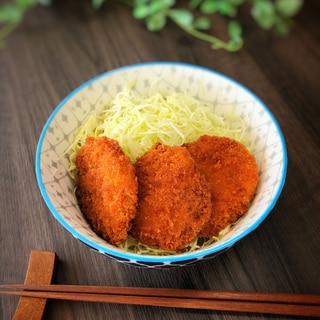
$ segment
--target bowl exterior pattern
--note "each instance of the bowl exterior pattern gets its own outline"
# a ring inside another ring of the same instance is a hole
[[[45,125],[39,140],[36,158],[36,174],[41,193],[47,205],[54,216],[62,225],[78,239],[95,250],[120,262],[132,265],[151,268],[165,268],[189,265],[199,261],[211,258],[225,250],[254,230],[264,219],[274,206],[281,192],[286,177],[287,158],[285,144],[280,128],[268,108],[253,94],[247,89],[235,81],[213,71],[199,67],[178,63],[144,63],[146,64],[133,65],[110,71],[90,80],[72,92],[58,105]],[[233,115],[240,116],[244,120],[246,128],[245,139],[259,166],[259,181],[255,198],[249,211],[233,229],[221,240],[203,250],[188,254],[162,257],[141,256],[124,252],[106,242],[94,233],[81,212],[73,195],[74,184],[67,171],[68,165],[68,156],[65,152],[73,141],[74,133],[92,111],[102,108],[119,92],[131,82],[135,81],[135,89],[142,94],[157,92],[168,94],[174,92],[187,92],[199,100],[201,104],[210,107],[217,115],[224,116]]]
[[[203,257],[199,257],[191,259],[192,258],[186,258],[186,260],[182,260],[176,261],[175,260],[163,262],[159,261],[152,261],[148,262],[143,260],[138,257],[136,259],[130,258],[120,258],[119,256],[115,256],[111,254],[107,254],[106,252],[97,250],[96,248],[89,246],[91,249],[96,251],[112,259],[125,264],[141,268],[149,268],[166,269],[171,268],[184,267],[189,266],[202,261],[208,260],[215,257],[220,254],[229,249],[229,248],[207,255]],[[83,244],[87,245],[86,243]]]

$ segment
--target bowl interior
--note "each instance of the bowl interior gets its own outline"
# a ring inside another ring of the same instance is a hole
[[[255,229],[264,219],[275,204],[281,192],[286,174],[287,158],[285,144],[280,128],[268,108],[253,94],[247,89],[238,83],[218,73],[199,67],[178,63],[144,63],[146,64],[133,65],[110,71],[90,80],[69,94],[56,108],[45,125],[38,144],[36,159],[36,173],[41,193],[51,212],[62,225],[77,238],[86,244],[102,253],[125,259],[137,259],[150,262],[195,259],[226,249]],[[134,254],[129,254],[109,244],[94,233],[81,212],[73,196],[73,182],[67,173],[68,159],[64,152],[70,145],[73,140],[75,130],[83,123],[90,112],[102,108],[109,101],[131,81],[135,81],[135,89],[142,94],[157,92],[164,94],[175,92],[187,92],[211,108],[218,115],[223,116],[234,115],[241,116],[246,125],[245,139],[255,157],[259,167],[259,181],[255,198],[248,212],[234,228],[220,240],[205,249],[186,254],[165,257],[143,256],[138,257]]]

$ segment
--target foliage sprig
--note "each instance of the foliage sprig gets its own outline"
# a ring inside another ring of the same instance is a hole
[[[282,36],[287,35],[294,24],[293,18],[300,10],[303,5],[303,0],[189,0],[187,7],[179,6],[180,2],[173,0],[91,0],[92,7],[97,10],[107,1],[115,1],[124,3],[132,8],[133,17],[138,20],[143,20],[148,30],[154,32],[164,29],[168,19],[172,20],[178,26],[187,33],[196,38],[209,43],[212,49],[223,49],[227,51],[232,52],[240,50],[243,45],[242,28],[240,24],[236,19],[239,7],[246,3],[250,5],[250,14],[260,28],[267,30],[274,30],[277,35]],[[37,5],[42,5],[47,6],[51,5],[51,0],[13,0],[10,2],[0,6],[0,46],[4,46],[6,37],[18,27],[23,20],[26,13]],[[220,15],[228,18],[228,29],[229,41],[224,41],[208,33],[208,31],[211,27],[211,22],[215,15]]]

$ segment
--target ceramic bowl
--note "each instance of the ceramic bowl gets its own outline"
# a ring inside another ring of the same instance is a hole
[[[98,252],[120,262],[136,266],[151,268],[168,268],[185,266],[213,257],[231,247],[257,228],[268,215],[275,205],[279,197],[285,182],[287,166],[287,155],[285,143],[281,130],[275,118],[265,104],[254,94],[242,85],[224,75],[211,70],[189,64],[165,62],[152,62],[126,66],[101,74],[88,81],[70,93],[55,109],[47,121],[41,134],[36,153],[36,174],[39,187],[45,202],[53,215],[66,230],[79,240]],[[167,256],[158,256],[142,255],[126,252],[110,244],[101,238],[90,228],[73,195],[74,181],[68,176],[68,157],[62,156],[73,140],[75,130],[83,123],[90,112],[104,105],[126,86],[131,81],[135,81],[135,89],[140,93],[146,93],[152,84],[161,93],[180,92],[187,92],[199,100],[209,105],[217,115],[233,114],[242,118],[246,125],[245,135],[258,164],[259,170],[259,181],[257,186],[256,195],[246,215],[242,217],[235,227],[220,240],[205,248],[194,252]]]

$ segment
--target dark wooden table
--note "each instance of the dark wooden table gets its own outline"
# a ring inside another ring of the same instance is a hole
[[[55,251],[60,258],[55,283],[130,286],[164,287],[247,291],[265,291],[307,293],[320,293],[320,158],[319,154],[320,128],[319,106],[320,100],[320,27],[319,23],[320,1],[307,1],[297,17],[295,30],[285,39],[276,39],[272,34],[258,29],[247,13],[242,12],[241,20],[245,30],[245,46],[241,51],[233,54],[222,51],[212,51],[207,44],[190,37],[170,22],[162,32],[152,33],[132,17],[130,9],[120,4],[110,3],[97,13],[93,10],[89,1],[55,1],[50,8],[38,7],[28,14],[22,24],[7,40],[7,47],[0,51],[0,177],[0,283],[22,283],[24,279],[31,250]],[[146,61],[181,61],[206,67],[228,75],[246,86],[260,97],[273,112],[283,131],[287,145],[289,162],[286,183],[277,205],[258,229],[228,251],[211,260],[190,267],[167,270],[146,270],[120,264],[94,252],[71,236],[52,216],[41,197],[35,175],[35,155],[38,139],[44,124],[58,103],[72,90],[93,76],[121,66]],[[62,301],[49,301],[44,319],[268,319],[297,319],[292,317],[136,306]],[[0,296],[0,318],[6,320],[12,318],[18,301],[17,297]],[[213,31],[224,37],[224,20],[218,18]]]

